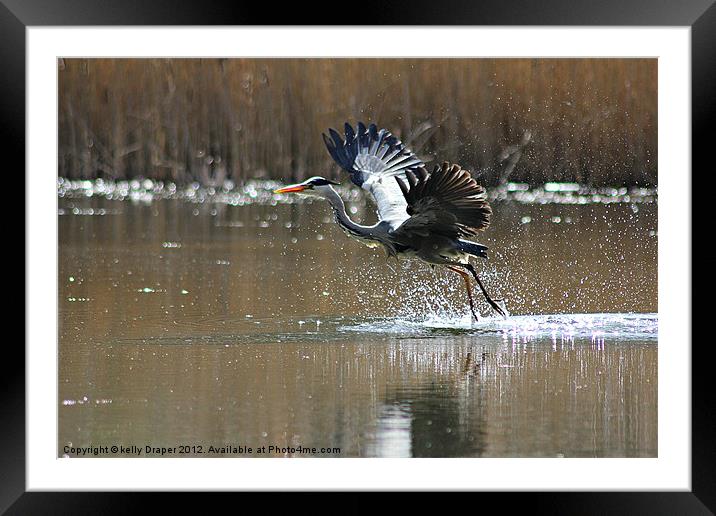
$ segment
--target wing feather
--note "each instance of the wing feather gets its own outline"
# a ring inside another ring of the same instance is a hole
[[[406,171],[424,166],[423,162],[400,141],[386,129],[378,129],[375,124],[370,124],[367,128],[363,122],[358,122],[356,131],[348,122],[344,126],[345,140],[332,128],[328,130],[328,136],[322,135],[329,153],[336,163],[351,174],[351,179],[356,185],[369,192],[373,197],[377,205],[379,218],[395,229],[408,218],[406,198],[400,188],[399,184],[392,180],[393,177],[405,177]]]
[[[407,213],[411,216],[393,232],[396,236],[406,238],[414,235],[422,237],[433,236],[442,236],[454,239],[472,237],[489,226],[492,211],[486,198],[486,190],[474,180],[469,172],[458,165],[445,162],[440,166],[436,166],[432,173],[428,174],[423,166],[414,171],[410,170],[405,173],[407,184],[400,178],[395,178],[407,204]]]

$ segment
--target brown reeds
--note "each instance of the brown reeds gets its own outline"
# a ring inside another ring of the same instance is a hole
[[[653,59],[59,59],[59,175],[63,177],[121,179],[142,177],[186,183],[220,184],[226,179],[272,178],[294,181],[310,175],[336,176],[337,170],[324,148],[320,133],[330,127],[341,128],[344,121],[374,122],[391,130],[426,160],[451,160],[478,174],[487,185],[507,180],[528,182],[569,181],[599,185],[633,184],[655,185],[657,181],[657,61]]]

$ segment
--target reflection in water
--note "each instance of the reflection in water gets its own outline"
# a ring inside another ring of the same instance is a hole
[[[463,370],[456,375],[452,384],[434,380],[412,386],[401,385],[390,388],[386,395],[386,403],[392,406],[400,405],[404,407],[403,413],[404,429],[402,436],[406,452],[398,456],[438,457],[484,456],[485,451],[485,438],[484,389],[479,377],[480,368],[485,358],[484,352],[479,363],[475,363],[472,352],[467,352]],[[369,453],[370,456],[385,456],[385,453]],[[379,443],[384,440],[380,434],[375,437]]]
[[[496,223],[483,240],[492,248],[491,260],[481,265],[486,282],[497,297],[505,297],[514,316],[508,321],[487,319],[472,326],[459,283],[446,274],[418,266],[398,264],[345,238],[333,225],[322,204],[235,207],[170,201],[136,204],[95,199],[60,199],[59,328],[59,445],[86,446],[90,444],[240,446],[273,446],[340,447],[340,452],[315,453],[319,456],[655,456],[657,452],[656,205],[496,205]],[[357,203],[348,206],[356,219],[369,220],[369,208]]]
[[[366,444],[366,455],[376,457],[412,457],[412,418],[410,403],[402,403],[398,401],[383,402],[379,407],[375,425],[376,429]]]

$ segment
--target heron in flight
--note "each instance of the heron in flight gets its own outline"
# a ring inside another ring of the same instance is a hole
[[[277,189],[275,193],[301,193],[325,198],[332,207],[337,224],[349,236],[371,247],[384,247],[389,256],[423,260],[432,266],[441,265],[462,276],[465,283],[472,316],[478,321],[468,270],[476,281],[490,306],[503,317],[507,316],[504,307],[490,297],[469,258],[473,256],[487,258],[487,246],[468,240],[489,226],[492,211],[486,198],[486,190],[474,180],[469,172],[458,165],[445,162],[428,173],[423,162],[400,141],[386,129],[378,130],[374,123],[367,127],[359,121],[356,132],[350,124],[345,123],[345,140],[335,129],[329,129],[329,136],[322,135],[331,156],[350,176],[353,183],[370,193],[376,202],[379,220],[375,225],[367,226],[357,224],[348,217],[343,200],[332,186],[339,183],[317,176],[300,183]]]

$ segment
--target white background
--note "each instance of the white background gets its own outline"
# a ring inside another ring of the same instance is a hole
[[[690,112],[690,28],[371,28],[367,29],[277,28],[27,28],[27,117],[27,254],[29,262],[27,281],[27,490],[60,489],[312,489],[499,489],[690,490],[690,404],[690,218],[691,207]],[[294,56],[339,57],[658,57],[658,157],[659,183],[667,192],[659,198],[659,220],[659,391],[658,458],[650,459],[272,459],[243,458],[159,459],[57,459],[57,256],[57,57],[135,57],[154,57],[290,57]]]

